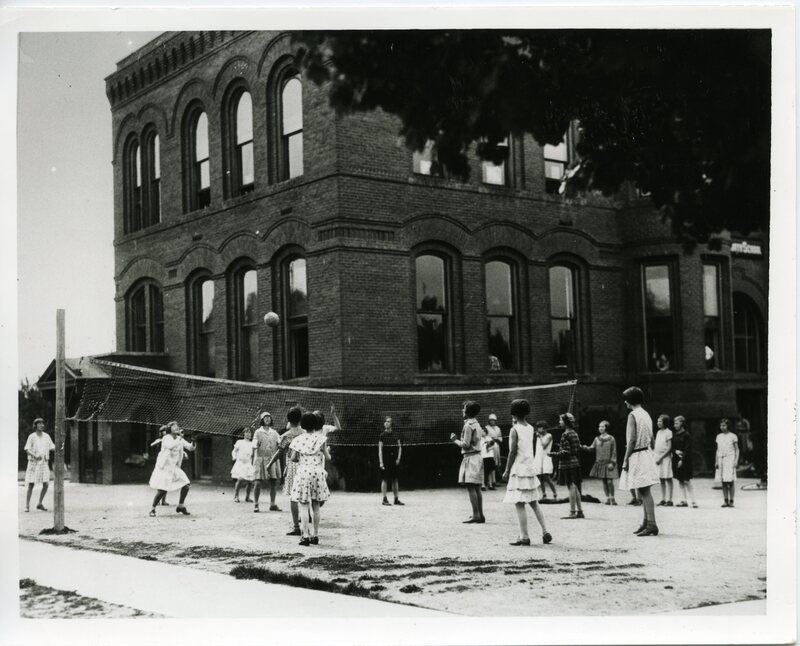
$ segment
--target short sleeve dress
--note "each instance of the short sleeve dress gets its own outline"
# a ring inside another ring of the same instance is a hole
[[[736,466],[735,462],[736,452],[737,436],[730,431],[725,433],[719,433],[716,438],[717,450],[717,457],[719,466],[717,476],[717,480],[723,482],[732,482],[736,480]]]
[[[465,445],[461,447],[462,457],[462,462],[460,466],[458,483],[462,484],[483,484],[484,478],[484,472],[483,461],[481,455],[481,441],[482,429],[479,423],[473,418],[465,420],[462,431],[461,440]]]
[[[291,493],[295,472],[296,474],[298,464],[292,460],[291,451],[287,451],[286,460],[286,467],[283,475],[284,479],[284,483],[283,494],[291,497]],[[284,449],[290,449],[294,439],[306,432],[300,427],[291,427],[279,437],[279,448]]]
[[[240,479],[250,481],[254,480],[254,472],[252,460],[252,456],[254,448],[254,444],[251,440],[243,439],[239,439],[235,444],[232,453],[232,458],[234,462],[231,472],[231,477],[238,480]]]
[[[528,503],[540,500],[541,496],[534,460],[534,428],[528,424],[517,422],[512,428],[517,433],[516,456],[510,472],[503,503]]]
[[[617,462],[617,451],[615,438],[609,434],[596,436],[592,446],[595,450],[595,462],[590,471],[589,476],[594,478],[613,479],[618,477]]]
[[[25,451],[33,454],[34,458],[28,457],[28,461],[25,478],[26,484],[40,484],[51,481],[52,477],[48,462],[50,452],[56,448],[49,434],[42,432],[40,436],[35,432],[28,436],[25,446]]]
[[[671,479],[673,476],[671,453],[671,443],[668,449],[667,442],[671,442],[674,433],[669,429],[661,429],[656,433],[654,454],[655,460],[664,456],[659,465],[657,464],[660,479]]]
[[[155,467],[149,481],[149,486],[157,490],[172,491],[180,489],[190,482],[181,466],[184,454],[184,448],[191,448],[191,445],[182,438],[167,434],[162,438],[161,449],[157,458]]]
[[[327,483],[327,473],[324,468],[324,455],[323,448],[327,439],[318,431],[297,436],[291,443],[290,447],[299,457],[291,491],[291,501],[306,504],[312,501],[325,501],[331,496]]]
[[[643,408],[636,408],[630,411],[629,417],[634,419],[634,429],[626,432],[627,445],[633,440],[633,451],[628,457],[628,469],[622,471],[619,482],[619,489],[636,489],[649,487],[659,483],[658,469],[655,463],[654,454],[650,447],[653,439],[652,426],[652,421],[648,413]]]
[[[547,453],[552,450],[552,435],[548,433],[542,436],[536,434],[536,446],[534,458],[534,464],[536,475],[552,475],[554,469],[552,459]],[[544,444],[546,441],[546,447]]]

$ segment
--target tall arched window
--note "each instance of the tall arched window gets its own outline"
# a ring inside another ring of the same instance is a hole
[[[581,364],[580,347],[581,349],[578,312],[577,287],[577,273],[575,269],[566,265],[554,265],[549,268],[550,312],[552,349],[553,355],[553,370],[575,372],[580,370]]]
[[[209,275],[201,275],[190,281],[188,293],[189,315],[189,337],[191,341],[192,367],[194,374],[210,377],[216,377],[216,361],[214,299],[215,292],[214,281]]]
[[[489,362],[490,371],[510,370],[514,369],[516,348],[514,284],[512,266],[504,260],[493,260],[485,263],[485,280],[488,336]]]
[[[128,293],[126,297],[126,346],[128,351],[139,352],[164,352],[164,326],[163,295],[160,286],[153,281],[145,280],[137,283]]]
[[[133,137],[127,143],[123,164],[124,180],[124,209],[125,213],[124,224],[125,233],[135,232],[141,229],[143,225],[142,212],[142,168],[141,149],[137,138]]]
[[[233,282],[231,310],[234,314],[233,320],[234,330],[232,347],[234,354],[231,364],[234,369],[231,376],[236,379],[249,380],[258,378],[258,342],[259,338],[258,321],[258,294],[256,269],[250,264],[236,268],[232,276]]]
[[[211,198],[208,128],[208,117],[201,107],[195,106],[187,112],[187,124],[184,134],[185,176],[186,180],[185,193],[186,211],[192,211],[209,206]]]
[[[279,179],[283,180],[293,178],[303,174],[303,110],[302,85],[299,74],[285,79],[281,84],[280,97],[280,138],[281,142],[279,164]]]
[[[448,331],[448,294],[447,267],[445,259],[437,255],[423,254],[415,258],[417,339],[418,351],[418,370],[428,372],[444,371],[449,368],[448,353],[449,336]]]
[[[285,325],[284,329],[285,353],[285,369],[284,374],[285,378],[292,378],[308,376],[309,372],[308,294],[307,283],[307,263],[304,257],[295,255],[289,257],[283,261],[281,269],[282,293]]]
[[[227,122],[224,132],[227,143],[226,167],[227,187],[227,196],[235,197],[254,190],[253,122],[252,100],[250,92],[240,88],[232,91],[229,98],[226,102],[226,113]]]
[[[157,133],[151,132],[146,142],[147,148],[147,176],[148,180],[147,219],[148,225],[160,223],[161,201],[160,181],[161,177],[160,158],[160,140]]]
[[[733,315],[735,358],[735,367],[737,372],[760,373],[765,372],[766,364],[762,319],[757,306],[748,296],[739,292],[733,292]]]

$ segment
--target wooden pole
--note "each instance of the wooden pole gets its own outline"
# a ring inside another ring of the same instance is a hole
[[[54,529],[58,532],[62,532],[65,526],[64,521],[64,472],[65,416],[65,313],[64,309],[57,309],[57,341],[56,364],[55,434],[55,450],[54,469],[55,473],[54,492]]]

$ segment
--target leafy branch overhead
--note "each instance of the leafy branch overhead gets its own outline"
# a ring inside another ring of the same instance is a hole
[[[771,40],[769,30],[566,30],[504,31],[470,30],[434,31],[300,32],[296,37],[302,47],[300,62],[309,79],[328,87],[331,103],[339,114],[380,109],[401,119],[401,133],[410,149],[421,150],[429,140],[434,142],[439,163],[452,175],[466,179],[469,173],[466,151],[475,143],[480,157],[499,163],[507,151],[498,145],[509,134],[529,133],[541,144],[559,144],[570,122],[579,122],[577,158],[567,183],[567,192],[598,191],[611,196],[630,180],[670,218],[675,235],[684,242],[705,242],[724,229],[745,233],[767,228],[769,215],[770,147]]]

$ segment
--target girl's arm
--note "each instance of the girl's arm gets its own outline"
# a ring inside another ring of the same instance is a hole
[[[611,446],[610,461],[612,464],[616,464],[617,460],[617,453],[616,440],[612,436],[611,441]]]
[[[623,470],[628,470],[629,458],[635,447],[636,423],[632,413],[630,413],[627,420],[626,431],[626,436],[627,442],[626,447],[626,451],[623,464]]]
[[[398,456],[397,454],[396,464],[399,465],[401,459],[402,453],[402,445],[400,440],[399,437],[397,441],[398,451]]]
[[[591,445],[587,446],[581,445],[581,450],[589,452],[597,451],[596,450],[599,443],[599,438],[595,438],[592,443]]]
[[[462,442],[455,434],[451,434],[451,438],[456,445],[463,449],[471,445],[472,441],[472,436],[473,430],[471,426],[465,425],[464,429],[462,432],[464,438]]]
[[[335,411],[334,405],[331,405],[331,412],[333,423],[334,428],[335,426],[335,430],[340,431],[341,429],[341,424],[339,419]]]
[[[161,444],[162,440],[161,438],[156,438],[150,445],[150,447],[153,447],[159,444]]]
[[[383,450],[383,444],[382,440],[379,440],[378,447],[378,451],[379,463],[380,469],[384,469]]]
[[[231,453],[232,457],[232,460],[236,461],[239,446],[239,442],[237,441],[234,446]]]
[[[552,442],[552,435],[548,433],[546,441],[543,437],[542,440],[542,447],[545,451],[551,446]]]
[[[327,444],[327,442],[324,442],[322,446],[322,452],[325,457],[327,460],[331,460],[331,456],[329,448]]]
[[[504,479],[508,479],[512,467],[516,459],[518,439],[516,429],[512,427],[509,437],[510,445],[509,454],[507,460],[507,465],[504,474]]]
[[[738,440],[734,439],[733,443],[734,447],[734,469],[739,463],[739,453]]]

